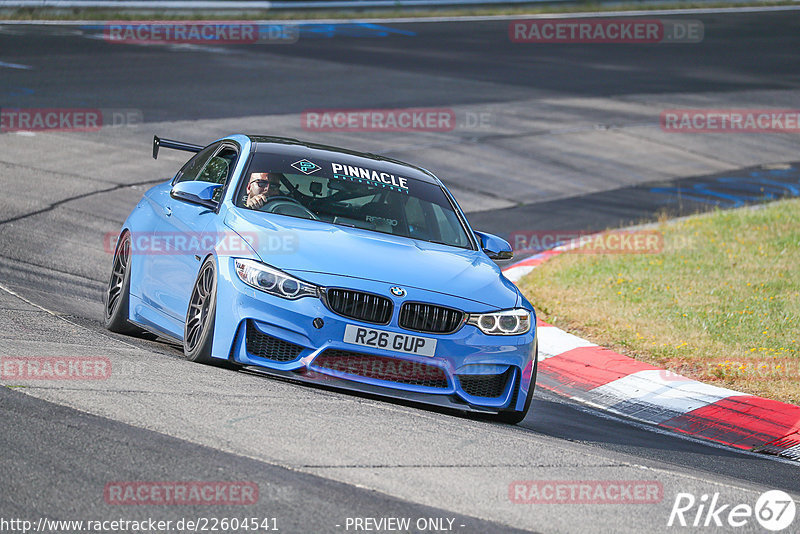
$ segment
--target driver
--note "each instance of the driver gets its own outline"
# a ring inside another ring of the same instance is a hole
[[[252,173],[247,187],[247,192],[246,207],[253,209],[257,209],[264,205],[271,197],[280,195],[281,180],[286,179],[282,173],[271,173]]]

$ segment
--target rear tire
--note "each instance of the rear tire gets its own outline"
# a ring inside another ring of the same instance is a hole
[[[107,330],[117,333],[129,335],[141,333],[141,330],[129,321],[129,303],[131,268],[131,261],[132,257],[130,232],[125,231],[118,240],[115,251],[111,274],[107,290],[104,297],[104,325]]]

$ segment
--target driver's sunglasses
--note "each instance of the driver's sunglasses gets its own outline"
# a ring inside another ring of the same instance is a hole
[[[269,186],[274,187],[280,187],[280,182],[274,182],[266,180],[253,180],[250,184],[255,184],[259,187],[265,187]]]

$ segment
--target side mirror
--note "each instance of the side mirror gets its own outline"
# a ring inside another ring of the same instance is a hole
[[[174,198],[201,205],[211,209],[215,209],[218,203],[213,200],[214,194],[223,186],[221,184],[199,181],[186,181],[175,184],[171,191],[171,196]]]
[[[507,260],[512,258],[513,254],[511,246],[507,241],[495,235],[487,233],[476,231],[476,233],[481,243],[481,247],[484,253],[488,255],[490,259],[497,260]]]

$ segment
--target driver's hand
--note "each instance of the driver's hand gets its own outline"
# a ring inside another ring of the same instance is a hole
[[[266,194],[261,194],[254,197],[247,199],[246,205],[248,208],[257,209],[264,205],[268,198]]]

